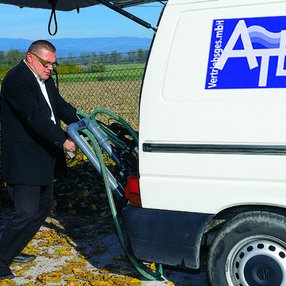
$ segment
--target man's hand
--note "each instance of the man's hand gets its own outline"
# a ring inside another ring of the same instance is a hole
[[[63,146],[64,150],[71,152],[75,152],[77,149],[77,147],[75,143],[72,139],[68,138],[64,143]]]

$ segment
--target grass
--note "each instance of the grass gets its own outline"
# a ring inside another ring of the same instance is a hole
[[[59,83],[76,82],[85,82],[108,81],[119,81],[138,80],[142,79],[144,71],[144,64],[126,64],[124,65],[117,65],[105,66],[104,71],[95,72],[79,73],[59,74]]]

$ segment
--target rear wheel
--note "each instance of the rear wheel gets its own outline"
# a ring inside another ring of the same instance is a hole
[[[285,217],[277,214],[266,212],[248,212],[237,216],[227,223],[214,239],[209,252],[208,267],[208,274],[210,282],[212,286],[275,286],[286,285],[286,224]]]

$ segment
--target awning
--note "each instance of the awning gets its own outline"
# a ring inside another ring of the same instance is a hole
[[[115,11],[145,27],[149,29],[156,31],[156,27],[153,27],[148,23],[123,9],[122,8],[143,4],[153,2],[160,2],[163,4],[167,0],[0,0],[0,4],[7,4],[17,6],[21,8],[26,7],[32,8],[47,9],[51,9],[51,14],[50,19],[48,25],[48,30],[49,34],[53,36],[57,33],[58,26],[56,16],[56,11],[67,11],[76,10],[79,12],[80,8],[82,8],[100,4],[102,4]],[[53,19],[56,27],[52,33],[51,29],[51,25]]]
[[[100,4],[100,2],[95,0],[0,0],[0,3],[18,6],[22,8],[23,7],[35,8],[50,9],[52,8],[52,4],[56,4],[55,5],[56,10],[66,11],[70,11],[76,9],[87,7],[95,5]],[[152,2],[156,2],[156,0],[113,0],[112,3],[122,8],[132,6],[148,3]]]

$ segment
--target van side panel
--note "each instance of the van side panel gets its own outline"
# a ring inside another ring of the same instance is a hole
[[[286,74],[284,70],[285,46],[283,46],[286,28],[286,18],[285,3],[277,1],[225,1],[182,1],[179,6],[177,1],[170,0],[165,10],[153,45],[145,75],[140,108],[140,184],[142,205],[146,208],[172,210],[201,213],[217,213],[226,208],[241,205],[255,205],[259,204],[285,207],[286,193]],[[221,64],[216,63],[221,56]]]

